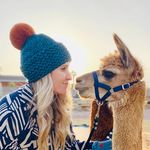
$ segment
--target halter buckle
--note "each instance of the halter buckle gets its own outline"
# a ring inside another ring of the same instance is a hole
[[[111,87],[110,92],[113,93],[114,91],[113,87],[112,89]]]
[[[124,90],[130,87],[130,83],[127,83],[122,85],[122,89]]]

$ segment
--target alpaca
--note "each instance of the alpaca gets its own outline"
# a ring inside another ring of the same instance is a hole
[[[139,81],[133,85],[129,88],[116,92],[112,92],[110,96],[107,99],[113,113],[113,125],[112,148],[114,150],[142,150],[142,127],[144,107],[144,103],[146,95],[146,89],[145,82],[142,80],[144,76],[142,68],[140,64],[132,55],[127,47],[115,33],[113,36],[117,49],[113,54],[110,54],[102,59],[100,68],[96,72],[98,76],[99,81],[108,85],[113,88],[126,83],[130,83],[134,81]],[[79,91],[79,93],[82,97],[95,99],[94,84],[92,73],[88,73],[82,76],[81,76],[76,79],[76,84],[75,88]],[[106,93],[106,90],[99,88],[100,97]]]

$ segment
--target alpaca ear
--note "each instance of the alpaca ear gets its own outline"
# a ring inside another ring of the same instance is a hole
[[[114,33],[113,36],[115,43],[119,51],[122,63],[123,63],[124,67],[129,68],[127,67],[133,66],[134,62],[134,59],[129,50],[125,44],[123,42],[117,35],[117,34]]]

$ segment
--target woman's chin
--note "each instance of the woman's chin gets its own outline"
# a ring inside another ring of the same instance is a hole
[[[64,89],[56,92],[56,93],[60,95],[66,95],[68,90],[66,89],[65,91]]]

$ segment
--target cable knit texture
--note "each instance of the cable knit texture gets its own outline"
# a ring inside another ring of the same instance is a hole
[[[46,35],[42,34],[35,34],[34,30],[33,29],[30,25],[24,23],[20,23],[18,24],[17,24],[11,29],[10,34],[10,40],[13,46],[16,48],[21,50],[21,70],[24,75],[28,80],[28,82],[35,82],[50,73],[57,68],[63,64],[72,60],[70,54],[65,46],[61,43],[57,42],[53,39]]]
[[[71,60],[71,57],[68,51],[64,45],[55,41],[51,38],[43,34],[35,35],[36,34],[33,35],[27,39],[21,51],[21,69],[24,75],[29,81],[30,82],[34,82],[40,79],[60,66],[65,63]]]

